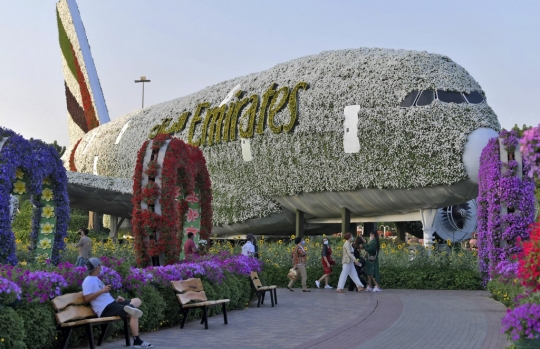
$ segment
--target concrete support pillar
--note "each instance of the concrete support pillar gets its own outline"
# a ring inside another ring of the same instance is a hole
[[[350,231],[351,227],[351,221],[350,223],[351,215],[350,210],[345,207],[341,207],[341,229],[342,237],[343,237],[345,233],[350,232],[354,235],[354,231]]]
[[[406,223],[407,222],[396,222],[397,230],[397,236],[399,240],[404,241],[405,241]]]
[[[295,223],[296,231],[295,233],[296,237],[303,237],[304,235],[304,221],[305,223],[304,216],[304,212],[299,210],[296,210],[296,218]]]
[[[102,220],[102,216],[98,212],[90,211],[89,214],[89,218],[88,229],[96,231],[101,231],[103,228]]]
[[[435,217],[438,209],[421,209],[420,211],[421,215],[424,235],[423,240],[424,238],[424,246],[427,248],[429,253],[433,244],[433,233],[435,232],[434,223]]]
[[[111,214],[110,219],[110,227],[109,238],[110,238],[115,242],[117,241],[118,229],[118,217],[116,216],[112,216]]]

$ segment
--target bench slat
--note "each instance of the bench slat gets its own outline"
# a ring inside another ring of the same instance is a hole
[[[204,301],[202,302],[208,301],[204,291],[197,292],[193,291],[188,291],[186,292],[178,295],[178,299],[179,299],[182,305],[184,305],[190,302],[191,301]]]
[[[69,305],[72,305],[87,304],[84,299],[82,292],[78,292],[76,293],[72,293],[59,296],[55,297],[52,301],[53,306],[56,311],[59,311],[63,309]]]
[[[189,278],[191,279],[175,281],[171,281],[172,284],[174,289],[178,292],[195,291],[203,291],[203,285],[201,279],[197,278]]]
[[[97,317],[97,316],[90,306],[76,306],[72,305],[67,307],[62,311],[61,311],[56,314],[56,318],[59,324],[61,324],[73,320],[85,319],[91,317]]]
[[[262,284],[258,276],[258,274],[256,271],[252,271],[250,275],[250,277],[256,289],[261,291],[264,290],[268,290],[277,288],[277,285],[266,286],[262,286]]]
[[[77,321],[63,323],[59,326],[64,327],[70,327],[82,325],[87,324],[97,324],[109,322],[114,321],[122,320],[123,319],[118,316],[112,316],[114,317],[94,318],[81,320]]]
[[[212,301],[198,302],[196,303],[182,304],[182,308],[193,308],[207,306],[213,306],[221,304],[230,302],[230,300],[228,299],[222,299],[220,300]],[[179,297],[181,295],[177,295],[179,299]]]

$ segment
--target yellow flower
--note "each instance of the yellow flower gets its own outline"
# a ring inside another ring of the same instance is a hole
[[[417,251],[416,249],[415,254],[418,255],[418,250]]]
[[[67,243],[68,242],[68,238],[64,238],[64,242]]]
[[[42,182],[44,184],[49,185],[51,184],[51,180],[48,176],[47,178],[44,178]]]
[[[452,245],[452,243],[450,239],[447,240],[447,245],[451,247]]]
[[[305,241],[307,243],[309,243],[310,239],[309,241],[309,238],[306,238]]]
[[[49,257],[48,253],[41,253],[43,254],[38,254],[35,258],[37,262],[41,264],[45,264],[47,259],[49,259]]]
[[[392,248],[391,253],[395,253],[396,251],[397,250],[393,249]]]
[[[278,240],[278,244],[282,245],[280,244],[282,244],[282,240]]]
[[[291,237],[291,240],[293,240],[295,239],[295,235],[293,235],[295,234],[291,235],[290,239]]]
[[[51,248],[51,244],[52,240],[48,238],[44,238],[38,242],[38,248],[43,249],[47,249]]]
[[[460,253],[459,252],[458,257],[462,257],[463,255],[464,254]]]
[[[397,249],[401,249],[403,247],[400,243],[397,247],[399,248]]]
[[[26,266],[27,264],[27,262],[25,261],[21,261],[19,264],[23,266]]]
[[[51,218],[55,216],[54,209],[54,207],[50,205],[48,205],[43,208],[43,210],[41,216],[47,218]]]
[[[13,192],[16,194],[24,194],[26,191],[26,185],[25,183],[21,181],[17,181],[16,183],[15,181]]]
[[[40,224],[41,229],[41,233],[45,235],[51,234],[52,233],[54,228],[54,224],[52,224],[47,222],[45,223]],[[42,215],[43,217],[43,214]]]
[[[51,189],[47,188],[45,188],[42,192],[42,199],[46,201],[49,201],[53,199],[53,191]]]
[[[265,239],[264,235],[262,235],[261,238],[263,241]]]
[[[17,168],[16,171],[16,178],[21,179],[25,178],[24,177],[24,172],[19,168]]]
[[[323,237],[326,237],[326,234],[323,234]]]
[[[382,243],[384,244],[381,244],[381,248],[385,249],[386,248],[386,244]]]
[[[431,247],[431,250],[434,250],[435,248],[435,246],[433,244]]]

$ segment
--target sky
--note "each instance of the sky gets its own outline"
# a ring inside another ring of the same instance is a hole
[[[142,86],[133,82],[143,75],[152,81],[145,86],[145,106],[179,98],[225,80],[268,69],[277,64],[322,51],[364,47],[377,47],[426,51],[446,55],[466,69],[481,85],[502,126],[508,129],[515,124],[539,125],[538,98],[540,94],[540,71],[538,67],[540,48],[540,0],[503,1],[421,1],[275,0],[271,1],[237,0],[228,1],[136,0],[77,0],[111,119],[117,118],[141,107]],[[25,136],[68,146],[67,112],[55,12],[56,0],[0,0],[0,126],[9,128]]]

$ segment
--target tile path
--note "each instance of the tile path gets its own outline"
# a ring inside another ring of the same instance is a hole
[[[505,335],[500,333],[500,321],[506,311],[503,305],[491,299],[486,291],[385,290],[379,293],[365,293],[347,292],[339,295],[335,290],[313,289],[311,293],[303,293],[299,288],[294,292],[278,288],[278,303],[273,309],[268,303],[259,308],[251,307],[245,310],[228,312],[228,325],[224,325],[221,314],[209,318],[209,329],[205,330],[199,321],[191,321],[182,331],[179,326],[141,335],[143,339],[162,349],[183,348],[292,348],[296,349],[311,348],[362,348],[416,348],[436,349],[440,348],[503,349],[507,344]],[[125,342],[121,339],[104,345],[100,348],[112,349],[125,348]]]

